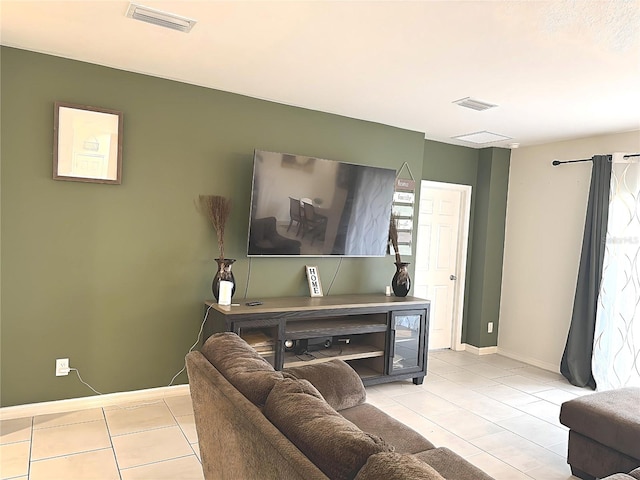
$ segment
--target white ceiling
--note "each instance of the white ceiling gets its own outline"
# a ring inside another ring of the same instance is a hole
[[[510,1],[322,1],[171,1],[139,0],[134,2],[195,19],[198,23],[188,35],[125,17],[128,1],[0,1],[1,44],[185,82],[278,102],[423,132],[426,138],[466,146],[509,146],[512,142],[527,145],[640,129],[640,0]],[[451,137],[487,130],[513,139],[492,143],[473,145]],[[451,103],[466,96],[499,105],[481,113]]]

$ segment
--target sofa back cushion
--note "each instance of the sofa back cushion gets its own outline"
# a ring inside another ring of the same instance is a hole
[[[271,390],[276,382],[283,379],[282,373],[276,370],[249,345],[234,332],[222,332],[209,337],[200,351],[207,359],[236,389],[257,406],[263,406]]]
[[[327,403],[337,411],[357,406],[365,402],[366,398],[366,392],[361,378],[352,367],[342,360],[335,359],[330,361],[305,365],[297,367],[291,367],[284,370],[285,377],[289,373],[296,378],[308,380],[321,394]]]
[[[363,467],[358,473],[354,480],[404,480],[408,479],[415,480],[446,480],[438,472],[429,465],[409,454],[404,454],[389,452],[383,452],[371,456]]]
[[[317,466],[331,479],[344,480],[353,479],[357,473],[371,455],[381,452],[393,451],[393,447],[385,443],[381,438],[364,432],[343,417],[324,401],[322,396],[312,384],[305,380],[286,378],[275,385],[268,396],[263,412],[267,418]]]

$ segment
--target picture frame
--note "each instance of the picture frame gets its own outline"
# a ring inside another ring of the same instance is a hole
[[[306,265],[306,274],[308,282],[310,294],[311,297],[322,297],[323,293],[320,276],[319,275],[318,267],[316,266]]]
[[[121,184],[122,176],[123,113],[115,110],[55,101],[54,108],[53,180],[57,180],[109,184]]]

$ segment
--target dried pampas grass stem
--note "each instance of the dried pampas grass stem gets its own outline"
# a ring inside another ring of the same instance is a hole
[[[392,213],[390,219],[389,238],[393,247],[395,254],[396,262],[401,264],[401,258],[399,253],[398,244],[398,233],[397,226],[398,216]]]
[[[225,197],[210,195],[200,195],[199,198],[200,211],[208,218],[216,231],[220,256],[220,260],[224,258],[224,234],[226,224],[231,212],[231,200]]]

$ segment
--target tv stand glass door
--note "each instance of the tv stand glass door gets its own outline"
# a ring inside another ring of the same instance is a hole
[[[422,372],[426,364],[426,354],[427,350],[425,330],[426,326],[426,318],[424,310],[417,310],[413,311],[391,311],[389,361],[388,366],[390,375],[402,373]],[[422,384],[422,377],[418,382],[414,377],[414,383],[418,384]]]

